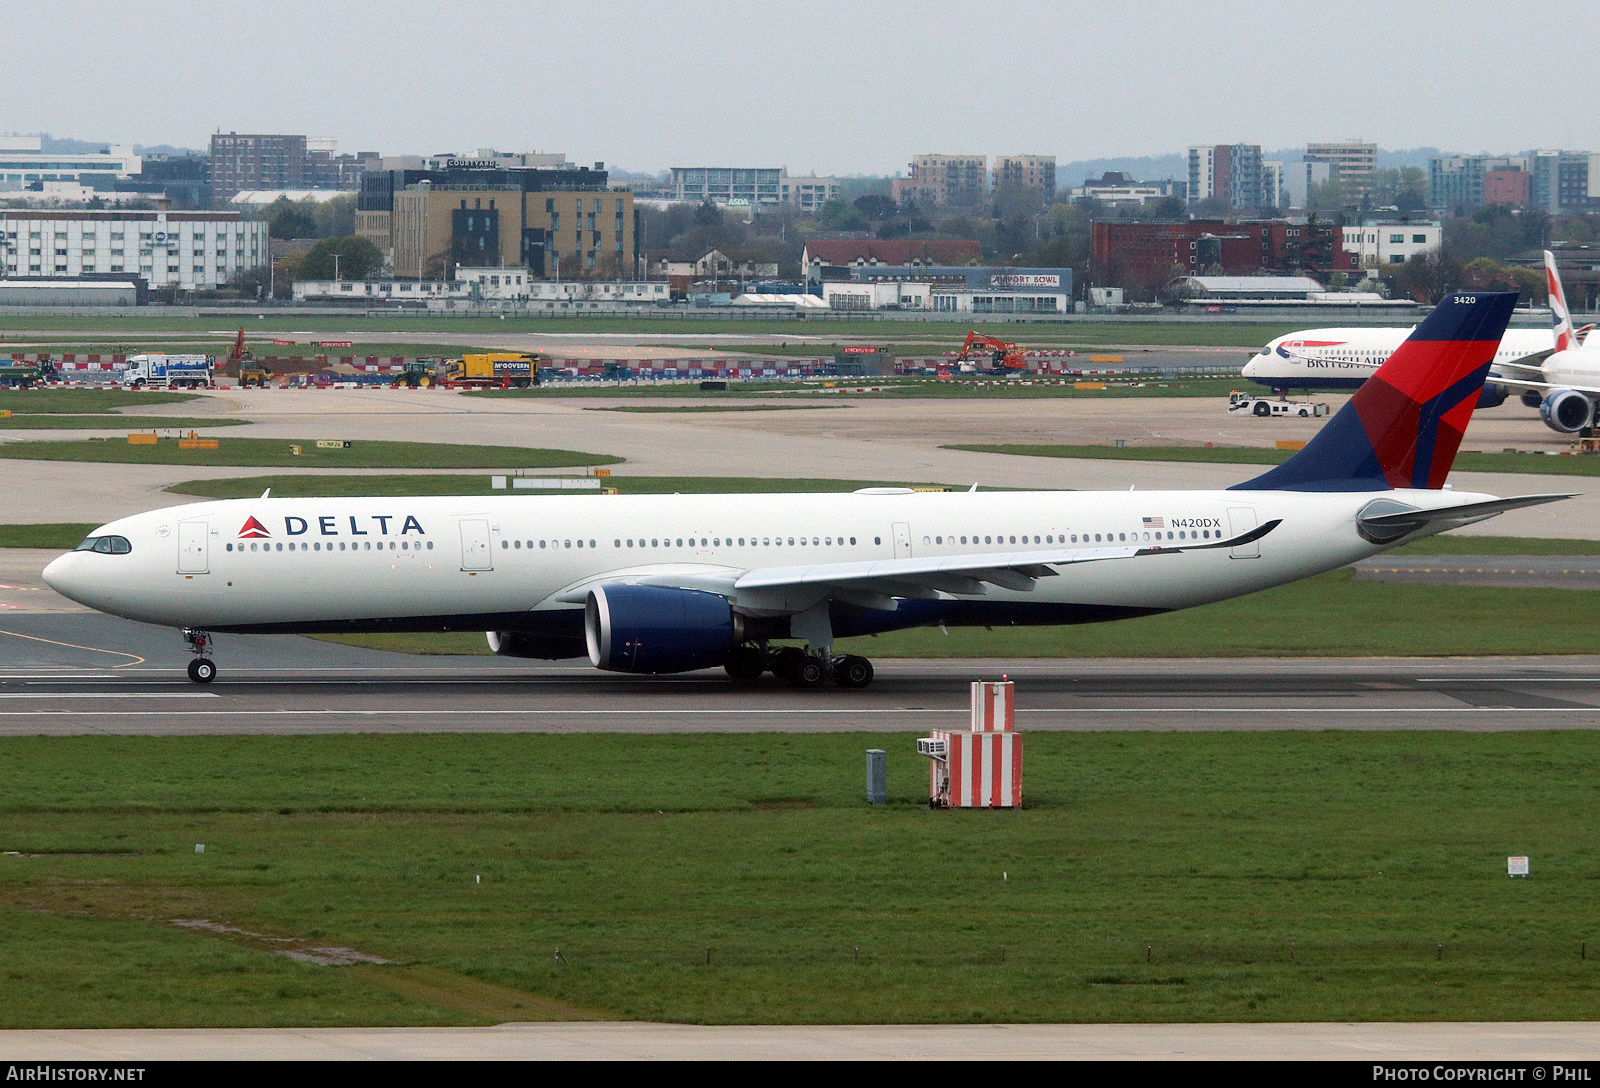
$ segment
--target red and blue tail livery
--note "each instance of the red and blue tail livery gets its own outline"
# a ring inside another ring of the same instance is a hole
[[[1450,469],[1516,301],[1515,292],[1474,292],[1449,295],[1414,331],[1307,446],[1287,462],[1231,490],[1365,491],[1395,488],[1440,489]]]

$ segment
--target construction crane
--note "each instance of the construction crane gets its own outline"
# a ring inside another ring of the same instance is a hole
[[[1027,366],[1022,347],[975,331],[969,331],[957,362],[978,362],[984,364],[983,369],[997,373],[1025,370]]]

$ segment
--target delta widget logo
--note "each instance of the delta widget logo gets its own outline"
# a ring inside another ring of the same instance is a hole
[[[238,534],[238,538],[267,538],[271,536],[269,531],[255,516],[250,516],[241,528]]]

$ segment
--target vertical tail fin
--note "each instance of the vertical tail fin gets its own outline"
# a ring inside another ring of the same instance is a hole
[[[1553,253],[1546,249],[1543,253],[1544,258],[1548,297],[1548,303],[1552,316],[1555,351],[1563,351],[1579,347]]]
[[[1457,293],[1446,298],[1306,446],[1291,459],[1248,482],[1236,486],[1234,490],[1382,490],[1392,488],[1442,488],[1517,299],[1515,293]]]

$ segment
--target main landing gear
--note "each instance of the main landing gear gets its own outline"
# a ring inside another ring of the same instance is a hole
[[[869,659],[856,655],[836,655],[793,646],[776,647],[768,650],[759,645],[747,643],[734,648],[725,664],[725,670],[734,681],[744,684],[754,683],[767,670],[797,688],[820,688],[831,682],[842,688],[855,689],[868,687],[875,672]]]
[[[216,677],[217,669],[210,656],[212,639],[209,633],[203,630],[184,628],[183,633],[184,638],[194,655],[187,668],[189,679],[198,684],[208,684]]]

